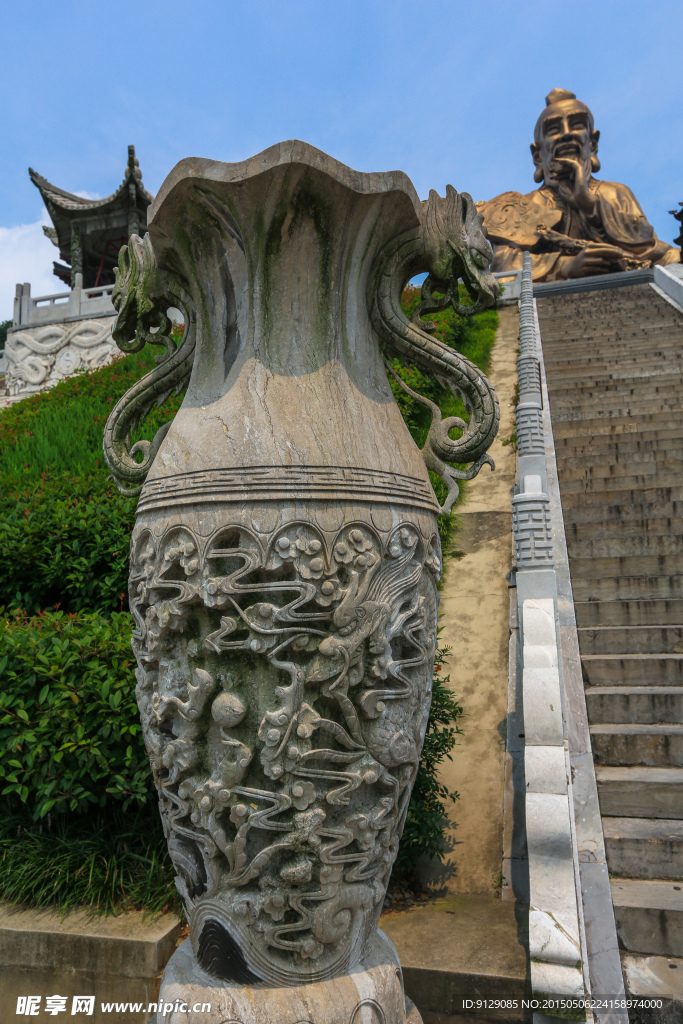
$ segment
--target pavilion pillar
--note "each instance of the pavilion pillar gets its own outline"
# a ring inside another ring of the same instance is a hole
[[[80,225],[76,222],[72,222],[71,227],[71,288],[76,288],[76,277],[83,274],[83,252]]]

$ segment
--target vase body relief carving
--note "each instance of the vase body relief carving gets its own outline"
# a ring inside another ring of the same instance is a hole
[[[437,588],[442,563],[430,469],[444,477],[451,508],[459,478],[472,478],[484,463],[499,422],[496,398],[483,373],[431,335],[422,315],[451,303],[467,314],[492,303],[497,288],[487,269],[492,255],[471,198],[452,189],[421,202],[403,173],[361,174],[303,143],[288,141],[240,164],[185,159],[170,173],[148,212],[148,233],[122,249],[114,298],[118,313],[114,336],[124,352],[152,343],[162,351],[155,366],[116,406],[105,429],[105,457],[122,491],[140,495],[131,544],[130,593],[141,719],[178,889],[190,927],[190,939],[173,955],[163,980],[162,997],[215,988],[216,1020],[281,1022],[403,1024],[405,1018],[399,959],[377,925],[409,802],[429,714],[437,625]],[[465,400],[470,420],[442,419],[437,407],[423,451],[413,443],[392,394],[384,358],[396,355],[449,383]],[[155,403],[186,387],[181,409],[151,442],[130,443],[131,433]],[[399,308],[402,289],[414,273],[428,272],[418,313],[409,321]],[[186,326],[178,345],[170,337],[169,307],[180,308]],[[459,278],[474,301],[463,308],[458,301]]]

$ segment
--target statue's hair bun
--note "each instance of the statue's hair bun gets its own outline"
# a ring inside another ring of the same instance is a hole
[[[554,89],[545,97],[546,107],[560,101],[576,99],[575,93],[565,89]]]

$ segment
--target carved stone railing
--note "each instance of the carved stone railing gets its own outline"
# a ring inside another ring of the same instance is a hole
[[[513,304],[519,301],[521,290],[522,270],[514,271],[498,272],[492,275],[500,287],[501,285],[503,290],[497,299],[497,306]]]
[[[113,285],[84,289],[80,273],[75,288],[69,292],[33,297],[29,283],[16,285],[13,326],[8,331],[5,353],[5,388],[9,401],[15,401],[50,387],[80,369],[93,369],[106,364],[120,354],[112,337],[115,310],[112,303]]]
[[[517,407],[518,487],[512,502],[516,595],[516,641],[513,647],[512,678],[522,680],[517,692],[518,735],[523,739],[523,789],[529,888],[517,898],[529,900],[529,943],[532,989],[537,998],[581,1000],[587,995],[624,999],[624,992],[583,689],[576,627],[540,335],[531,279],[531,259],[525,253],[520,302],[520,353],[518,361],[520,400]],[[626,1011],[610,1008],[607,1016],[596,1010],[595,1018],[613,1024],[627,1024]]]
[[[82,275],[77,275],[77,286],[69,292],[57,293],[41,296],[32,296],[30,283],[17,284],[14,302],[13,328],[36,326],[82,317],[88,318],[114,314],[112,299],[113,285],[109,285],[86,289],[82,287]]]

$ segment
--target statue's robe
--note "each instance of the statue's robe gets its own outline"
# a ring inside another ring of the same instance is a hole
[[[477,203],[477,209],[484,214],[484,222],[495,252],[492,270],[498,272],[522,269],[522,253],[528,250],[532,256],[534,281],[558,280],[564,276],[560,262],[561,258],[579,250],[572,247],[571,240],[609,244],[624,251],[624,261],[614,266],[614,270],[678,262],[680,253],[678,249],[658,239],[631,190],[623,184],[597,180],[591,177],[589,181],[589,191],[597,200],[594,214],[588,215],[554,189],[545,185],[526,195],[515,192],[506,192],[487,202]]]

